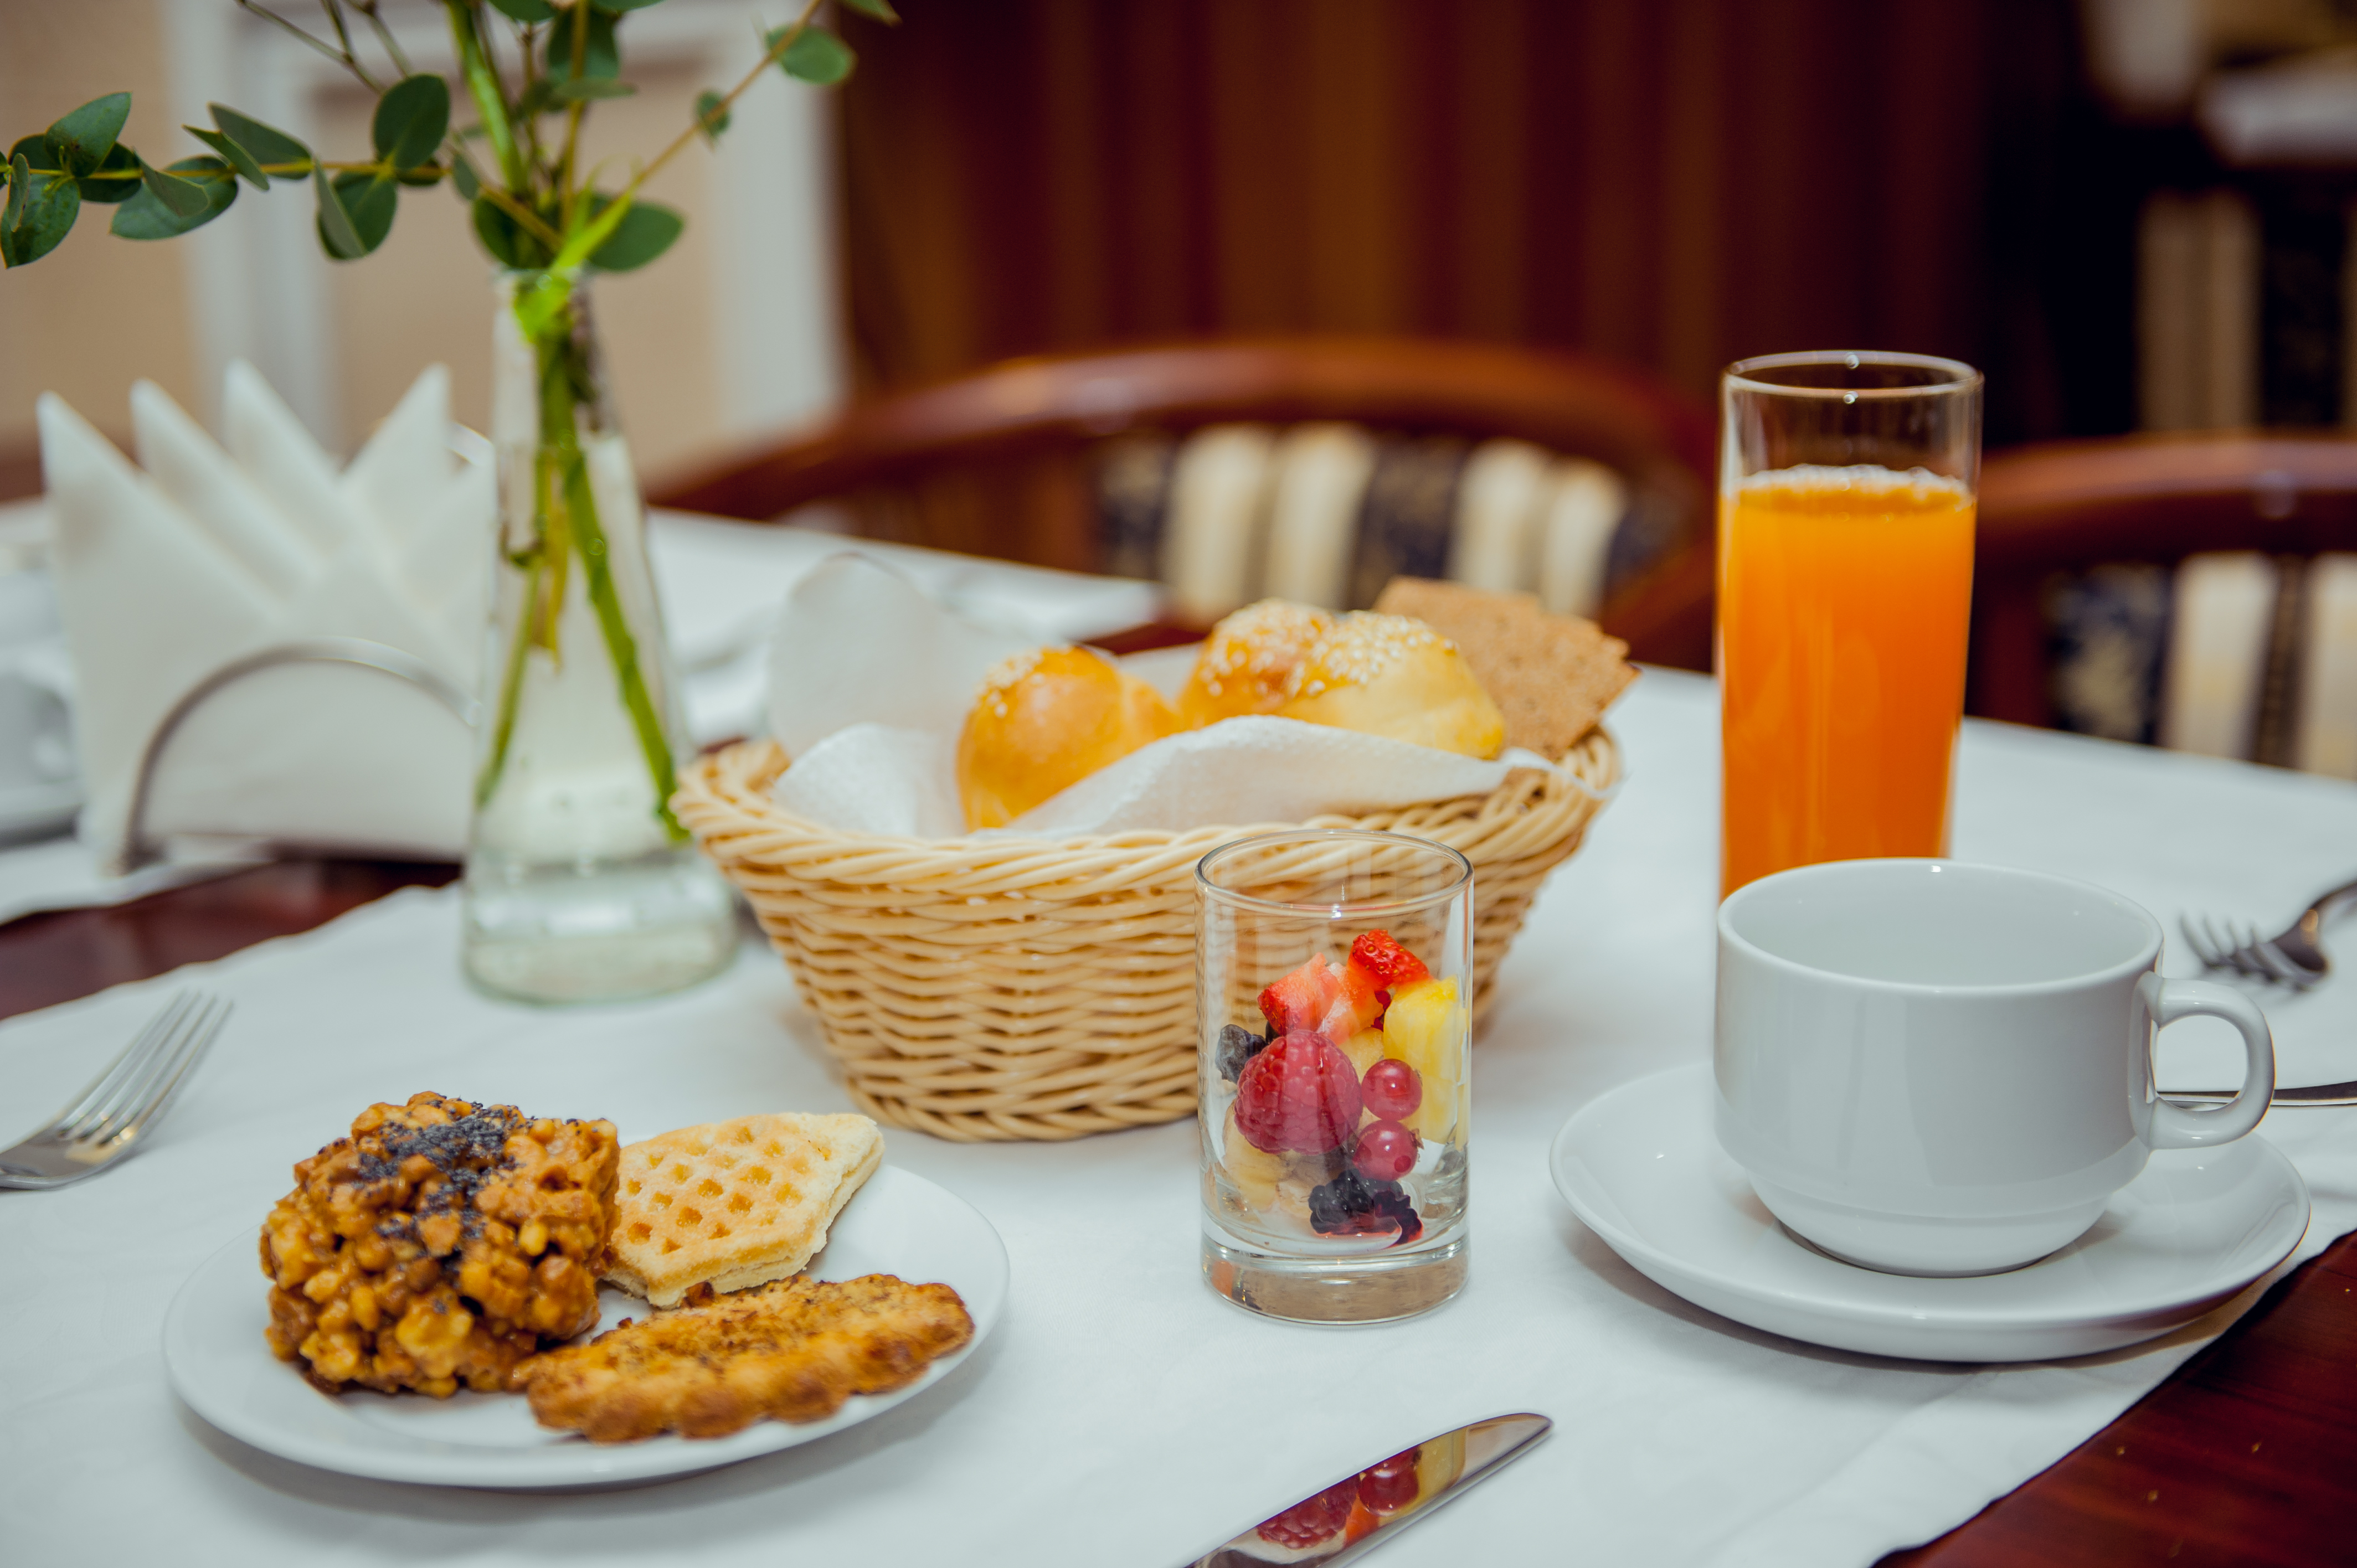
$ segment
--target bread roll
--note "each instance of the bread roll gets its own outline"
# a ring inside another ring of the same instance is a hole
[[[1224,718],[1274,713],[1289,699],[1297,674],[1317,643],[1333,629],[1335,618],[1325,611],[1279,599],[1265,599],[1229,615],[1213,628],[1177,702],[1178,713],[1189,727],[1200,727]]]
[[[1002,826],[1071,785],[1138,747],[1184,728],[1177,713],[1153,687],[1119,671],[1106,658],[1087,649],[1047,648],[1006,660],[985,677],[959,738],[956,763],[959,787],[969,830]]]
[[[1504,724],[1500,710],[1480,684],[1455,645],[1422,623],[1404,617],[1356,612],[1343,618],[1318,645],[1300,670],[1292,699],[1277,710],[1279,715],[1404,740],[1478,757],[1496,757],[1504,748]]]

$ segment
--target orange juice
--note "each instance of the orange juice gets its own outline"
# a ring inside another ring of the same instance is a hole
[[[1945,854],[1953,746],[1963,703],[1975,507],[1972,494],[1956,479],[1860,467],[1790,468],[1752,475],[1720,502],[1717,607],[1723,732],[1722,894],[1788,867],[1837,859]]]

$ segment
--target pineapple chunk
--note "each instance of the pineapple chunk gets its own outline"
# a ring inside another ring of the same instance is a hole
[[[1467,1046],[1468,1011],[1458,997],[1457,980],[1452,978],[1418,982],[1394,993],[1383,1029],[1383,1054],[1415,1068],[1423,1084],[1422,1103],[1405,1122],[1420,1138],[1447,1139],[1455,1129],[1462,1096],[1462,1068]]]
[[[1338,1047],[1362,1079],[1368,1069],[1385,1055],[1385,1036],[1381,1030],[1361,1029],[1338,1043]]]
[[[1225,1122],[1221,1151],[1222,1161],[1232,1183],[1252,1209],[1265,1212],[1276,1200],[1276,1185],[1290,1174],[1284,1156],[1259,1149],[1242,1135],[1232,1106]]]

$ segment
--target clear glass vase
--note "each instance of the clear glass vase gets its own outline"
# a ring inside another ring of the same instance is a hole
[[[476,984],[504,996],[551,1003],[609,1000],[671,991],[707,978],[729,962],[735,941],[732,897],[726,885],[669,811],[685,732],[646,550],[642,510],[627,446],[610,410],[585,280],[527,273],[501,279],[496,323],[493,436],[499,456],[500,524],[464,899],[464,969]]]

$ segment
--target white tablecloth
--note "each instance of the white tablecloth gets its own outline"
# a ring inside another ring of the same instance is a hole
[[[1685,1305],[1625,1267],[1571,1216],[1547,1185],[1546,1141],[1577,1105],[1617,1082],[1706,1055],[1711,1007],[1715,711],[1706,682],[1652,671],[1618,712],[1633,776],[1579,858],[1552,880],[1502,976],[1502,1000],[1476,1052],[1472,1283],[1456,1303],[1403,1326],[1324,1330],[1258,1320],[1213,1297],[1197,1277],[1193,1129],[1186,1123],[1058,1145],[962,1147],[892,1132],[887,1156],[970,1197],[1003,1231],[1014,1265],[1010,1314],[996,1337],[942,1387],[840,1437],[706,1476],[631,1491],[538,1496],[430,1492],[311,1472],[239,1446],[175,1404],[159,1365],[158,1326],[171,1292],[215,1247],[254,1229],[289,1170],[366,1103],[430,1088],[650,1130],[767,1108],[838,1109],[845,1102],[780,965],[753,947],[727,977],[677,999],[584,1011],[538,1011],[473,997],[457,978],[455,905],[447,896],[405,893],[322,929],[210,966],[201,978],[239,999],[233,1026],[155,1145],[121,1171],[55,1194],[0,1194],[0,1562],[542,1563],[1166,1563],[1182,1559],[1329,1480],[1454,1423],[1513,1409],[1552,1414],[1556,1434],[1468,1498],[1385,1546],[1381,1563],[1857,1563],[1944,1530],[2063,1454],[2158,1380],[2257,1294],[2159,1344],[2072,1362],[1995,1369],[1877,1360],[1778,1340]],[[1964,747],[1958,854],[2103,880],[2172,920],[2192,904],[2280,918],[2357,861],[2357,788],[2290,775],[1975,724]],[[16,1020],[0,1034],[0,1139],[66,1099],[178,981],[166,979]],[[2287,1111],[2263,1129],[2299,1163],[2318,1197],[2304,1257],[2357,1222],[2357,1125],[2344,1111]],[[2276,1009],[2286,1082],[2357,1076],[2357,980]],[[2228,1046],[2170,1031],[2173,1082],[2231,1071]]]

